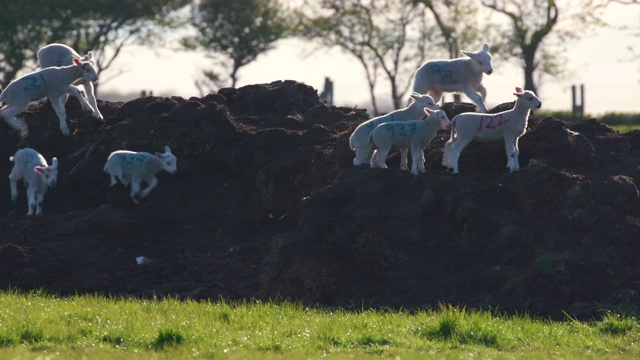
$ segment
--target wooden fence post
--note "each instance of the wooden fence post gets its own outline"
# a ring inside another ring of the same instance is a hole
[[[577,104],[576,99],[576,85],[572,85],[572,117],[575,119],[579,117],[583,117],[584,115],[584,84],[580,85],[580,102],[581,103]]]

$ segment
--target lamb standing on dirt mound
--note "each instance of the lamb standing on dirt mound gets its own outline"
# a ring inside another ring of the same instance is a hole
[[[43,47],[38,51],[37,56],[41,68],[56,67],[72,65],[74,59],[78,59],[82,61],[88,61],[94,64],[93,59],[93,54],[90,50],[85,56],[81,56],[74,50],[70,47],[63,44],[53,43]],[[73,84],[69,89],[71,90],[70,94],[76,97],[86,111],[92,111],[92,115],[96,118],[102,120],[103,117],[98,108],[94,90],[93,82],[82,78]],[[82,85],[88,100],[88,104],[81,92],[76,87],[76,85]],[[68,97],[68,94],[63,101],[65,104]]]
[[[142,199],[146,197],[150,192],[157,185],[158,181],[155,175],[160,171],[164,170],[171,174],[177,173],[177,159],[171,152],[170,146],[164,146],[165,154],[157,153],[155,155],[145,152],[135,152],[123,150],[114,151],[110,155],[103,169],[111,178],[111,187],[117,183],[116,176],[125,187],[131,184],[131,196],[135,204],[139,204],[138,196]],[[141,191],[141,182],[148,183],[147,187]]]
[[[66,114],[64,102],[73,89],[78,90],[72,84],[79,79],[83,79],[87,81],[97,81],[97,75],[91,62],[73,59],[73,65],[58,67],[52,67],[39,70],[26,75],[10,83],[0,96],[0,101],[5,104],[0,110],[0,114],[11,127],[20,132],[21,138],[26,138],[28,134],[28,128],[26,124],[15,117],[27,109],[31,101],[39,100],[44,97],[48,97],[59,119],[61,132],[66,136],[70,135],[66,120]],[[90,105],[86,105],[90,110]]]
[[[453,174],[458,174],[458,162],[461,151],[473,140],[485,142],[504,139],[507,157],[507,170],[512,171],[519,171],[519,157],[518,139],[525,133],[530,110],[540,108],[542,104],[533,92],[527,90],[523,92],[521,88],[516,87],[514,95],[518,97],[513,109],[494,114],[464,113],[455,116],[451,121],[451,137],[445,144],[442,165],[452,170]]]
[[[52,163],[49,167],[43,156],[36,151],[30,148],[25,148],[17,151],[10,159],[14,164],[13,168],[9,176],[10,182],[12,202],[16,202],[18,197],[17,182],[22,178],[27,189],[28,211],[27,215],[42,215],[42,207],[44,196],[49,187],[55,186],[57,182],[58,170],[58,162],[56,157],[52,158]]]
[[[473,101],[474,101],[483,113],[487,113],[487,108],[484,102],[486,98],[486,90],[482,83],[483,73],[489,75],[493,72],[492,63],[492,58],[489,52],[489,45],[485,43],[481,51],[477,52],[460,51],[469,58],[458,58],[450,60],[437,60],[429,61],[424,64],[416,71],[414,79],[413,92],[431,95],[436,103],[440,101],[443,92],[462,92]]]
[[[352,164],[357,165],[369,163],[374,150],[373,144],[369,142],[369,135],[374,128],[383,123],[394,121],[404,121],[420,119],[424,116],[424,108],[435,110],[439,109],[431,96],[414,93],[410,95],[411,99],[409,105],[405,108],[393,111],[385,115],[373,118],[359,125],[352,134],[349,139],[350,147],[356,154]],[[407,169],[407,148],[402,150],[401,168]]]
[[[371,167],[387,168],[385,161],[392,147],[405,148],[409,148],[411,152],[412,160],[411,174],[416,175],[425,171],[423,150],[435,137],[439,129],[445,129],[449,126],[450,122],[446,114],[443,110],[432,111],[427,108],[423,109],[427,115],[424,119],[398,122],[391,122],[382,124],[376,127],[371,133],[368,140],[377,147],[377,151],[372,157],[370,163]]]

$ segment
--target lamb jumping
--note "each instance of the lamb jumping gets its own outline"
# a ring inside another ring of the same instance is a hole
[[[461,151],[473,140],[485,142],[504,139],[507,158],[507,170],[512,171],[519,171],[519,153],[518,142],[520,137],[525,133],[529,115],[531,109],[540,109],[542,104],[533,92],[527,90],[523,92],[521,88],[516,87],[516,91],[514,94],[517,98],[513,109],[494,114],[464,113],[457,115],[451,120],[451,136],[444,146],[444,152],[442,165],[452,170],[453,174],[458,174],[458,162]]]
[[[410,148],[412,159],[411,174],[417,175],[425,171],[423,150],[433,139],[439,129],[445,129],[449,126],[450,122],[446,114],[443,110],[431,110],[425,107],[424,110],[427,115],[422,119],[398,122],[389,122],[378,125],[369,135],[369,142],[377,147],[377,151],[372,157],[370,163],[371,167],[387,168],[385,161],[392,147],[403,148]]]
[[[73,58],[73,65],[58,67],[51,67],[38,70],[17,79],[10,83],[0,95],[0,102],[5,104],[0,110],[0,114],[11,127],[18,131],[23,139],[28,136],[28,125],[15,117],[28,108],[30,101],[38,100],[44,97],[48,97],[59,119],[61,132],[65,135],[70,135],[66,120],[66,113],[64,103],[69,94],[79,90],[71,85],[79,79],[90,81],[97,81],[97,75],[90,61],[85,61]],[[83,107],[90,109],[89,104],[85,101]]]
[[[38,50],[37,57],[41,68],[56,67],[72,65],[74,59],[78,59],[82,61],[89,61],[95,66],[93,59],[93,54],[90,50],[86,55],[81,56],[69,46],[62,44],[54,43],[45,46]],[[76,97],[86,111],[91,111],[93,116],[99,120],[103,120],[103,116],[98,109],[97,102],[94,89],[93,82],[85,79],[80,79],[74,83],[71,88],[72,92],[70,94]],[[82,85],[85,93],[88,100],[88,104],[81,92],[75,86]],[[67,99],[68,95],[63,101],[64,104]]]
[[[373,144],[369,143],[369,135],[374,128],[383,123],[394,121],[405,121],[419,119],[424,117],[424,107],[434,110],[439,109],[431,96],[414,93],[410,95],[411,100],[409,104],[406,108],[395,110],[385,115],[373,118],[359,125],[352,134],[349,139],[350,148],[355,151],[354,165],[358,165],[369,162],[374,150]],[[402,149],[401,167],[407,170],[407,149]]]
[[[135,204],[139,204],[138,195],[143,200],[157,184],[159,180],[154,176],[159,172],[164,170],[171,174],[177,173],[177,159],[172,153],[169,146],[165,146],[163,154],[157,152],[155,155],[145,152],[135,152],[123,150],[115,151],[110,154],[103,170],[111,176],[111,187],[117,183],[116,176],[125,187],[131,184],[131,196]],[[147,187],[141,191],[141,182],[148,183]]]
[[[13,202],[17,201],[18,194],[17,185],[18,180],[23,179],[27,191],[28,209],[27,216],[38,215],[42,215],[42,205],[45,193],[47,192],[48,188],[56,185],[58,173],[58,162],[56,157],[52,158],[52,163],[49,167],[43,156],[36,151],[30,148],[25,148],[17,151],[10,159],[14,164],[13,168],[9,176],[11,191],[11,197]]]
[[[487,113],[487,108],[484,102],[486,97],[486,90],[482,83],[483,73],[489,75],[493,72],[492,63],[492,57],[489,51],[489,45],[485,43],[481,51],[477,52],[460,51],[469,58],[458,58],[450,60],[437,60],[429,61],[422,65],[416,72],[414,78],[413,91],[417,93],[427,94],[431,95],[436,103],[440,101],[443,92],[462,92],[473,101],[477,104],[481,112]]]

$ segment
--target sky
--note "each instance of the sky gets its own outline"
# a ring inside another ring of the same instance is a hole
[[[569,75],[561,80],[547,79],[538,85],[544,110],[571,110],[571,85],[584,85],[585,113],[595,116],[610,112],[640,112],[640,58],[633,59],[629,47],[633,47],[636,53],[640,55],[640,6],[610,5],[605,14],[605,19],[616,26],[625,25],[635,28],[635,32],[603,28],[569,46],[568,65]],[[340,106],[369,107],[370,98],[363,69],[355,59],[338,49],[324,49],[320,51],[301,40],[288,39],[277,43],[276,48],[260,56],[252,63],[240,69],[237,87],[281,80],[296,80],[311,86],[321,92],[325,77],[331,78],[334,83],[334,104]],[[211,67],[211,61],[201,52],[189,52],[166,48],[151,49],[133,46],[125,49],[105,74],[105,78],[119,70],[124,73],[101,83],[99,98],[106,100],[128,100],[138,95],[143,90],[152,91],[154,96],[180,96],[186,98],[200,95],[194,83],[195,79],[200,78],[202,71]],[[516,64],[502,63],[494,67],[494,74],[484,76],[483,84],[487,89],[487,104],[489,108],[498,104],[513,100],[512,93],[515,87],[524,85],[523,71]],[[380,101],[391,98],[382,87],[377,97]],[[478,44],[477,49],[465,49],[478,52],[482,44]],[[123,94],[115,97],[108,94]]]

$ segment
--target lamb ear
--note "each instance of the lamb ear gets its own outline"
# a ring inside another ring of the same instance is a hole
[[[519,87],[516,87],[515,90],[516,92],[514,94],[515,96],[520,97],[522,95],[523,91],[523,89]]]
[[[484,43],[482,50],[484,52],[489,52],[490,47],[489,46],[487,43]]]
[[[34,166],[34,171],[39,174],[43,174],[44,170],[44,168],[40,166],[36,166],[35,168]]]
[[[424,110],[427,115],[431,115],[432,114],[434,110],[432,110],[426,107],[424,107]]]
[[[91,60],[93,57],[93,53],[94,52],[90,51],[84,56],[88,59],[86,60]]]
[[[58,167],[58,161],[56,157],[54,157],[53,156],[52,161],[51,167],[56,168]]]
[[[169,146],[165,146],[164,149],[165,153],[167,153],[171,154],[171,150]]]
[[[471,58],[472,57],[472,53],[469,52],[464,50],[460,50],[461,53],[466,56]]]

